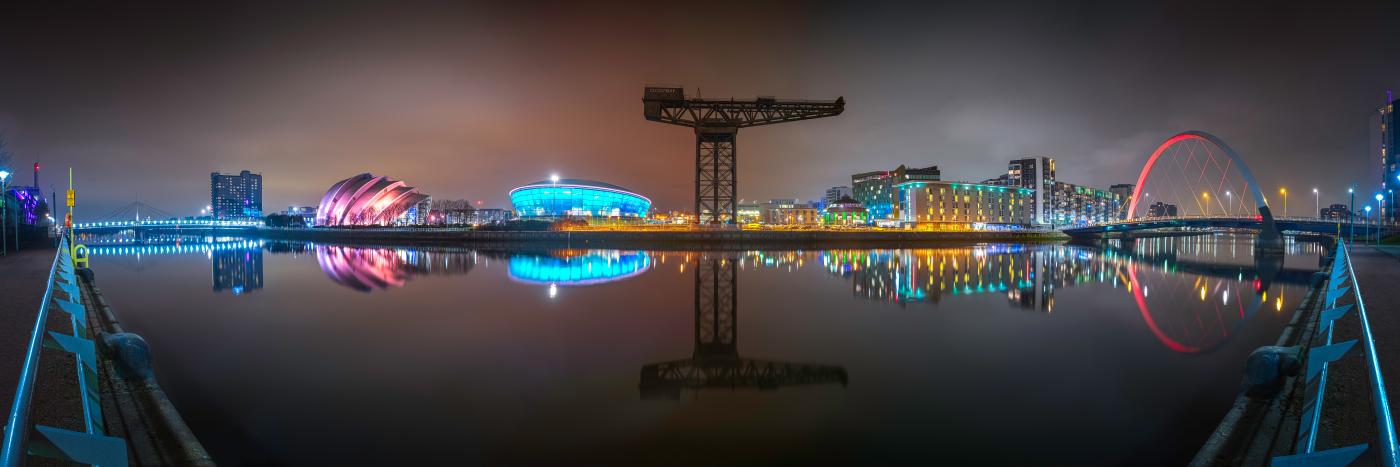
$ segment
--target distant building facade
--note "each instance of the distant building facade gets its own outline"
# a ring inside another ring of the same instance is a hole
[[[212,210],[211,216],[215,220],[250,220],[259,219],[263,216],[262,201],[262,176],[245,170],[236,175],[226,175],[216,172],[211,173],[211,197],[210,206]]]
[[[901,211],[900,222],[920,228],[943,229],[960,229],[975,228],[979,224],[989,224],[1022,226],[1031,224],[1034,220],[1026,206],[1035,197],[1035,191],[1031,189],[959,182],[935,181],[910,181],[900,185],[905,209]]]
[[[472,223],[479,224],[505,222],[513,219],[512,211],[498,208],[485,208],[483,209],[477,209],[474,213],[474,219]]]
[[[762,221],[762,208],[761,203],[753,202],[741,202],[736,205],[736,215],[740,224],[757,223]]]
[[[814,225],[821,222],[820,211],[807,203],[800,202],[795,199],[774,199],[757,204],[760,214],[759,222],[769,225]]]
[[[1132,195],[1135,188],[1135,184],[1115,184],[1110,186],[1109,191],[1114,194],[1117,195],[1121,204],[1118,219],[1125,219],[1127,214],[1127,210],[1132,201]]]
[[[1057,226],[1072,226],[1110,222],[1121,219],[1122,202],[1117,194],[1108,191],[1062,182],[1054,182],[1053,194],[1049,198],[1053,204],[1053,224]]]
[[[1148,215],[1150,217],[1178,217],[1178,207],[1173,204],[1169,204],[1162,202],[1156,202],[1149,206]]]
[[[835,186],[826,190],[823,200],[823,207],[831,205],[838,202],[843,198],[853,198],[853,190],[848,186]]]
[[[1025,208],[1029,211],[1027,215],[1032,218],[1035,224],[1051,224],[1055,218],[1053,210],[1055,205],[1053,197],[1056,178],[1055,162],[1053,158],[1041,156],[1013,160],[1009,162],[1004,186],[1034,190],[1032,202]]]
[[[1344,221],[1348,220],[1351,216],[1347,205],[1343,204],[1333,204],[1329,206],[1321,209],[1319,214],[1320,218],[1325,220]]]
[[[859,225],[865,225],[869,223],[869,215],[867,209],[858,202],[849,196],[845,196],[827,204],[823,210],[822,223],[826,225],[854,226]]]
[[[1397,130],[1394,125],[1394,111],[1400,100],[1390,99],[1390,102],[1378,109],[1379,117],[1379,152],[1382,178],[1381,183],[1381,192],[1400,188],[1400,138],[1397,138]],[[1386,218],[1394,218],[1399,211],[1391,202],[1386,207]]]
[[[936,166],[921,168],[911,168],[901,165],[894,170],[860,173],[852,176],[852,198],[867,208],[871,222],[886,220],[894,221],[900,219],[900,205],[902,197],[895,187],[900,184],[911,181],[941,181],[941,170]]]

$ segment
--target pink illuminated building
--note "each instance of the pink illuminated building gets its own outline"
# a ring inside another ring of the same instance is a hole
[[[334,184],[323,197],[317,210],[315,222],[317,226],[415,225],[427,223],[431,198],[402,182],[368,173],[363,173]]]

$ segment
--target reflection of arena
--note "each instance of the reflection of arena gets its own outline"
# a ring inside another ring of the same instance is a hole
[[[340,246],[318,245],[316,249],[317,259],[324,273],[336,283],[357,290],[366,292],[391,287],[401,287],[410,279],[417,275],[446,274],[465,274],[471,271],[476,261],[476,253],[453,253],[399,249],[360,248]]]
[[[652,266],[651,255],[643,251],[581,250],[564,250],[548,255],[512,255],[509,260],[509,274],[512,279],[526,283],[555,284],[562,286],[578,286],[598,284],[622,280],[640,275]]]

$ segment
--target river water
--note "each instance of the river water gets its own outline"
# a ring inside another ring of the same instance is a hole
[[[601,250],[480,251],[462,248],[376,248],[220,238],[126,244],[91,241],[97,283],[126,327],[151,342],[158,378],[189,425],[221,465],[383,465],[429,463],[479,465],[966,464],[1184,464],[1232,404],[1249,351],[1273,343],[1303,296],[1320,254],[1316,244],[1290,242],[1283,260],[1254,259],[1249,238],[1219,235],[1145,240],[1099,248],[1061,245],[975,244],[934,248],[716,252]]]

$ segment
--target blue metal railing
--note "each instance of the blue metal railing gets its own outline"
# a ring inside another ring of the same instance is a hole
[[[1360,321],[1362,349],[1371,391],[1372,405],[1375,411],[1380,465],[1397,466],[1397,445],[1396,434],[1365,305],[1350,257],[1350,249],[1345,241],[1339,240],[1329,276],[1325,299],[1325,309],[1320,313],[1317,332],[1326,334],[1324,344],[1309,349],[1305,375],[1309,390],[1306,396],[1294,454],[1273,458],[1273,466],[1307,465],[1348,465],[1368,449],[1367,443],[1317,451],[1316,446],[1331,363],[1344,356],[1356,346],[1357,339],[1333,344],[1334,322],[1345,316],[1354,308]],[[1354,302],[1338,307],[1337,300],[1350,295]]]
[[[119,466],[128,465],[125,440],[104,435],[98,388],[96,347],[87,330],[87,310],[80,299],[71,251],[65,238],[60,244],[49,273],[45,291],[26,352],[22,371],[5,428],[3,446],[0,450],[0,463],[5,467],[21,466],[29,454],[41,455],[79,463]],[[78,381],[84,413],[85,432],[80,432],[39,425],[32,426],[42,437],[30,439],[32,401],[42,347],[65,351],[75,355]],[[51,303],[69,315],[73,334],[68,335],[46,330]],[[54,294],[56,288],[68,297],[62,299]]]

